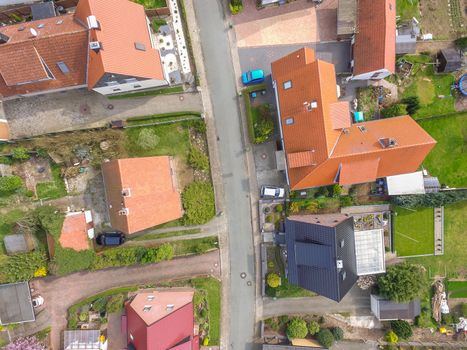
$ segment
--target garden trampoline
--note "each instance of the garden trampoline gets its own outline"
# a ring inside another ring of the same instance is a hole
[[[460,79],[459,78],[458,86],[457,86],[460,92],[465,96],[467,96],[467,82],[466,77],[467,79],[467,74],[463,74],[465,75],[462,75]]]

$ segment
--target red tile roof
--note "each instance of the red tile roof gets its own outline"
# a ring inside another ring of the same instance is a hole
[[[405,116],[362,123],[343,128],[347,124],[343,117],[348,107],[344,107],[345,102],[338,102],[337,98],[334,65],[315,59],[311,49],[302,49],[272,63],[272,73],[278,96],[282,134],[287,161],[289,183],[292,189],[297,189],[327,185],[339,182],[346,183],[371,181],[378,177],[382,177],[415,171],[420,165],[425,157],[437,142],[427,133],[409,116]],[[391,137],[397,141],[396,147],[384,148],[378,140]],[[316,101],[318,106],[309,112],[304,106],[303,101]],[[283,82],[292,80],[292,89],[283,89]],[[288,118],[293,118],[293,124],[285,124]],[[359,169],[357,164],[361,164],[360,174],[352,174]],[[337,175],[340,167],[341,180]],[[311,158],[310,151],[314,151]],[[307,60],[302,57],[312,58]]]
[[[395,73],[395,48],[396,26],[396,0],[358,0],[357,11],[357,22],[354,47],[353,48],[354,62],[353,75],[357,75],[375,71],[382,69],[387,69],[390,73]]]
[[[0,118],[0,140],[9,140],[10,136],[10,132],[9,127],[7,120],[1,120]]]
[[[340,129],[347,128],[351,126],[350,111],[350,107],[348,101],[341,101],[335,102],[330,104],[330,117],[331,115],[333,129],[337,130]]]
[[[90,244],[87,233],[89,227],[86,221],[84,212],[77,212],[73,213],[69,213],[65,218],[59,240],[60,245],[64,248],[69,248],[73,249],[77,251],[86,250],[90,248]]]
[[[166,156],[155,157],[133,158],[113,160],[102,164],[103,173],[111,223],[113,228],[128,234],[134,233],[160,224],[180,218],[182,214],[182,209],[180,195],[176,188],[170,157]],[[121,215],[120,211],[125,208],[128,210],[127,215]],[[125,190],[128,195],[121,195]]]
[[[87,23],[87,17],[91,15],[95,16],[100,25],[100,29],[92,29],[90,41],[98,41],[102,43],[103,48],[97,53],[89,49],[88,86],[92,89],[106,73],[117,74],[126,76],[164,80],[164,76],[160,56],[158,50],[152,48],[148,22],[143,6],[128,0],[80,0],[76,9],[76,15],[83,23]],[[145,47],[145,51],[137,50],[134,43],[142,43]]]

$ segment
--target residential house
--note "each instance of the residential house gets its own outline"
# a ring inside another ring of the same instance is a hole
[[[374,315],[381,321],[400,320],[412,320],[421,313],[420,299],[416,298],[408,303],[399,303],[389,300],[377,295],[370,295],[371,310]]]
[[[291,189],[296,190],[333,184],[348,185],[375,181],[378,178],[416,171],[435,144],[435,140],[427,133],[409,116],[402,116],[352,124],[348,102],[338,100],[334,65],[316,58],[314,50],[305,47],[272,63],[272,76],[278,110],[279,125],[281,140],[286,162],[286,178]]]
[[[352,40],[352,75],[351,79],[356,80],[382,79],[395,72],[396,36],[396,0],[357,0],[357,22],[355,30],[355,34]]]
[[[5,326],[3,325],[22,323],[35,321],[35,316],[31,300],[31,296],[28,282],[17,282],[19,283],[4,284],[0,286],[0,325]]]
[[[111,225],[115,229],[130,234],[162,224],[182,217],[182,208],[180,195],[177,189],[171,157],[167,156],[132,158],[113,160],[102,164],[103,175]]]
[[[199,339],[195,328],[194,319],[193,298],[194,292],[190,290],[166,291],[142,292],[138,293],[131,302],[126,304],[127,339],[128,343],[128,349],[145,350],[199,350]]]
[[[63,248],[69,248],[78,251],[90,249],[90,239],[94,238],[94,231],[91,211],[88,211],[68,213],[65,217],[59,239],[60,246]]]
[[[159,52],[152,37],[149,22],[145,14],[143,6],[127,0],[80,0],[74,13],[57,16],[42,14],[41,19],[0,27],[0,97],[7,99],[34,95],[85,87],[105,95],[156,87],[168,84],[162,67]]]

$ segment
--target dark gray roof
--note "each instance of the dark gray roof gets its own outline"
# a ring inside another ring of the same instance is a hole
[[[311,215],[309,216],[291,216],[286,221],[287,267],[289,282],[339,302],[357,281],[353,218],[340,215]],[[343,268],[337,266],[337,260],[342,261]]]
[[[356,0],[339,0],[338,4],[337,15],[337,35],[351,35],[355,32],[356,20]]]
[[[395,320],[399,319],[404,320],[413,320],[416,316],[420,315],[421,310],[420,301],[418,298],[408,303],[397,303],[386,299],[380,296],[375,295],[371,295],[371,310],[379,320]]]
[[[17,283],[0,285],[0,323],[3,325],[13,323],[18,323],[34,321],[35,317],[31,301],[31,297],[28,282],[21,282]]]
[[[4,237],[4,243],[7,254],[11,254],[23,252],[27,252],[28,248],[25,237],[23,234],[11,234],[13,235],[8,235]]]
[[[414,37],[410,35],[399,35],[397,36],[396,37],[396,54],[408,54],[415,53],[416,51],[416,37]]]
[[[54,17],[56,16],[53,0],[48,2],[46,2],[36,3],[31,5],[31,10],[33,18],[33,20],[39,20]]]

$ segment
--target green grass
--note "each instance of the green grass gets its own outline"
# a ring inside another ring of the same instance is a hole
[[[14,226],[16,222],[22,218],[24,216],[25,212],[19,209],[16,209],[11,211],[6,214],[0,216],[0,252],[5,255],[5,250],[3,242],[4,237],[7,235],[12,233],[13,226]]]
[[[190,254],[198,254],[203,253],[211,249],[218,249],[218,241],[217,237],[204,237],[206,238],[190,239],[185,240],[170,242],[170,244],[174,249],[174,256],[182,256]]]
[[[447,285],[447,289],[449,293],[450,298],[467,298],[467,281],[449,281]]]
[[[467,113],[461,113],[455,115],[429,119],[419,121],[420,125],[437,141],[437,144],[424,161],[423,165],[429,170],[431,174],[438,177],[441,183],[445,184],[451,187],[467,187],[467,151],[466,147],[467,139]]]
[[[166,7],[167,5],[165,0],[131,0],[142,5],[146,8],[144,9],[150,9]]]
[[[405,209],[397,206],[394,211],[398,214],[394,218],[394,237],[395,249],[398,256],[408,256],[424,254],[434,254],[434,215],[433,208],[427,208],[419,209],[416,211]]]
[[[138,241],[144,241],[149,240],[166,238],[173,237],[183,236],[192,234],[196,234],[201,232],[201,229],[187,229],[189,230],[175,231],[160,233],[158,233],[148,234],[136,237],[131,240]]]
[[[152,22],[152,28],[155,33],[157,33],[158,32],[160,27],[164,25],[167,25],[167,23],[165,19],[158,18],[154,18]],[[183,89],[182,90],[183,92]]]
[[[268,286],[266,286],[266,294],[270,296],[274,296],[278,298],[284,298],[305,297],[312,297],[318,295],[315,293],[310,291],[294,285],[290,284],[286,278],[282,278],[281,285],[273,290]]]
[[[156,90],[152,90],[136,92],[131,93],[112,96],[108,97],[110,99],[122,99],[138,97],[153,96],[169,94],[180,93],[184,91],[182,86],[172,86],[174,87],[161,88]],[[153,25],[154,27],[154,23],[153,21]]]
[[[409,261],[413,263],[418,263],[424,265],[427,269],[431,277],[437,275],[455,278],[464,273],[467,265],[467,242],[465,239],[465,213],[467,213],[467,201],[457,203],[445,206],[445,244],[444,255],[412,258]]]
[[[196,112],[189,113],[191,112],[175,112],[177,113],[160,114],[141,117],[130,118],[126,121],[129,126],[140,125],[146,125],[155,124],[172,121],[178,121],[182,122],[188,119],[197,119],[201,120],[201,114]]]
[[[419,0],[397,0],[396,5],[396,14],[401,17],[402,20],[411,20],[413,16],[420,20],[420,13],[418,5],[419,5]]]
[[[194,288],[199,289],[206,291],[207,295],[208,310],[209,322],[209,345],[219,345],[220,341],[220,327],[221,305],[221,283],[217,280],[213,278],[209,277],[210,278],[195,278],[191,280],[191,284],[192,284]]]
[[[127,139],[125,143],[125,147],[130,157],[159,156],[163,155],[178,156],[185,160],[186,160],[190,147],[189,131],[188,128],[181,123],[170,123],[172,124],[167,124],[137,128],[133,128],[125,129],[125,134]],[[155,134],[157,139],[155,147],[150,148],[148,149],[141,146],[138,140],[140,134],[144,129],[148,129]]]
[[[61,175],[61,168],[57,165],[52,165],[51,169],[53,180],[52,182],[37,183],[36,188],[38,199],[54,199],[61,198],[67,195],[67,193],[64,181]]]

